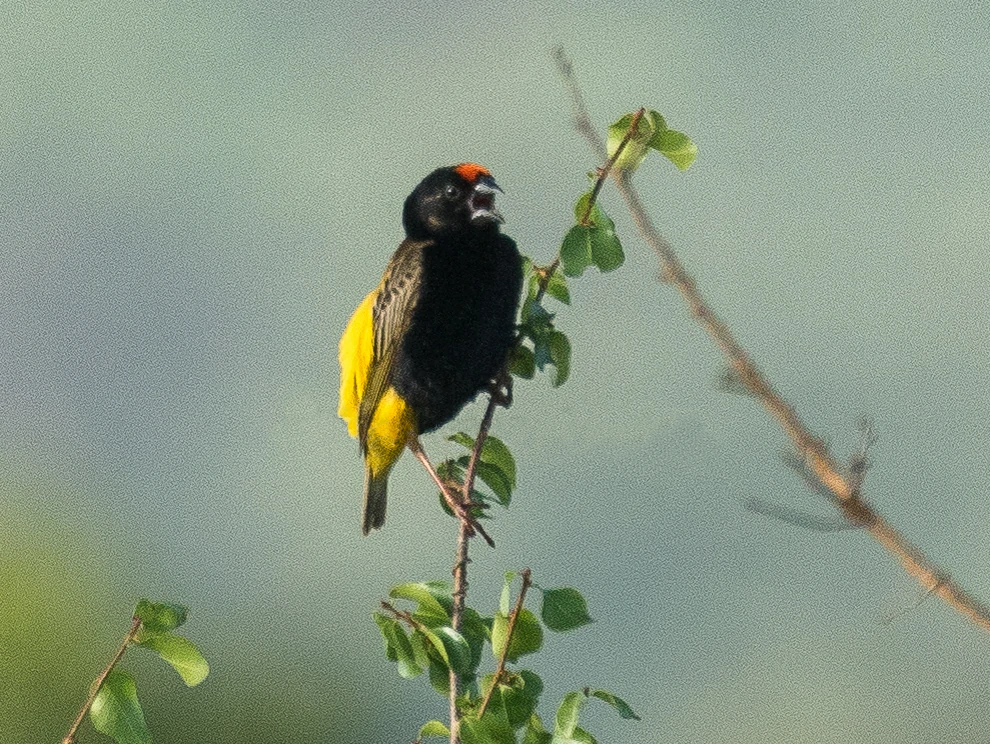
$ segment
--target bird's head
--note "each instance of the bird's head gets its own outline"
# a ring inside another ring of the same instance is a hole
[[[482,166],[472,163],[464,163],[459,165],[435,170],[418,185],[406,200],[403,215],[403,222],[408,237],[414,239],[425,239],[450,234],[480,230],[497,230],[503,218],[495,208],[495,193],[501,190],[488,170]]]

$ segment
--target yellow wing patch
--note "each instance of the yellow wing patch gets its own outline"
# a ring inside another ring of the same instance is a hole
[[[339,358],[341,369],[341,382],[338,414],[347,423],[349,435],[359,437],[359,418],[361,403],[367,388],[369,373],[374,362],[374,323],[373,308],[380,290],[376,289],[367,295],[352,316],[340,341]],[[386,474],[402,452],[415,428],[415,414],[392,387],[388,385],[375,407],[368,428],[365,452],[366,463],[374,475]]]
[[[347,423],[349,435],[358,438],[358,421],[360,405],[367,383],[368,374],[373,360],[374,350],[373,308],[378,293],[377,289],[369,293],[352,315],[339,344],[339,359],[341,370],[341,381],[338,414]]]
[[[373,475],[378,475],[389,470],[401,454],[407,443],[409,436],[414,430],[415,416],[406,403],[393,388],[389,387],[382,396],[376,408],[369,427],[367,443],[366,463]]]

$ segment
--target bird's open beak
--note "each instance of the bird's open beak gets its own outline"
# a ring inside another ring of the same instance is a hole
[[[474,188],[470,201],[471,212],[470,219],[471,223],[484,222],[503,223],[505,218],[496,210],[494,204],[496,192],[503,192],[491,176],[487,176],[480,179]]]

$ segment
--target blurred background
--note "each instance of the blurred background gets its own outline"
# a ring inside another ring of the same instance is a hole
[[[191,606],[186,632],[211,662],[211,677],[191,691],[152,654],[127,655],[156,742],[411,742],[420,723],[447,710],[422,680],[404,682],[385,658],[371,612],[395,582],[449,578],[455,534],[423,472],[406,456],[393,475],[386,529],[362,540],[359,529],[362,471],[356,445],[337,416],[336,343],[352,309],[375,284],[401,236],[401,201],[433,167],[472,159],[490,166],[502,187],[506,230],[538,262],[554,255],[595,158],[572,129],[570,104],[550,57],[558,43],[572,56],[593,115],[600,127],[644,104],[697,141],[701,156],[686,175],[657,158],[636,176],[643,198],[713,306],[806,421],[843,459],[858,446],[857,419],[872,416],[880,437],[866,488],[869,500],[966,588],[990,601],[988,330],[990,11],[981,3],[538,3],[190,2],[157,4],[110,1],[12,4],[0,16],[0,742],[58,741],[127,628],[132,605],[142,596]],[[530,566],[538,584],[581,588],[597,623],[570,635],[551,635],[529,665],[545,677],[544,718],[567,691],[591,684],[621,694],[644,718],[622,722],[607,705],[588,704],[583,724],[603,742],[977,742],[990,738],[990,637],[934,599],[908,611],[922,592],[865,534],[808,532],[745,510],[753,497],[823,516],[831,512],[781,461],[785,438],[752,401],[717,390],[723,361],[658,274],[614,192],[601,200],[615,220],[628,257],[622,270],[572,282],[573,305],[557,315],[574,346],[571,381],[554,391],[546,377],[517,385],[513,409],[499,412],[494,429],[516,452],[520,484],[513,505],[490,525],[498,550],[474,545],[470,602],[493,611],[504,571]],[[454,451],[440,434],[478,427],[480,404],[424,443],[435,459]],[[85,724],[80,742],[106,741]]]

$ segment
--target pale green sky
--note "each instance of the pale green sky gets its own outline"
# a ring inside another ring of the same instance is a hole
[[[336,342],[352,308],[375,283],[400,237],[401,200],[432,167],[471,159],[488,165],[505,191],[506,231],[537,261],[554,255],[594,159],[569,124],[570,105],[552,67],[550,48],[563,43],[575,63],[593,114],[602,126],[642,104],[659,110],[700,145],[699,161],[684,175],[658,160],[637,176],[643,198],[715,308],[806,421],[844,457],[855,448],[857,418],[872,415],[880,435],[867,497],[967,588],[990,600],[988,366],[990,12],[979,3],[704,3],[522,4],[130,3],[111,1],[11,8],[0,20],[0,446],[0,577],[12,583],[0,606],[10,621],[0,640],[0,740],[17,744],[60,738],[141,595],[191,604],[189,630],[215,669],[202,688],[188,692],[155,665],[133,660],[152,729],[161,742],[411,741],[420,722],[444,714],[443,702],[394,674],[368,615],[394,582],[447,577],[455,531],[411,457],[396,469],[385,531],[360,538],[361,468],[356,446],[336,416]],[[915,602],[919,591],[865,535],[808,533],[746,512],[750,497],[828,514],[778,458],[786,442],[753,402],[715,390],[722,362],[670,289],[656,283],[656,265],[611,191],[604,193],[628,255],[622,270],[573,282],[574,304],[557,315],[574,346],[572,380],[555,392],[545,379],[516,386],[516,405],[495,422],[520,464],[516,502],[491,525],[499,549],[474,549],[472,602],[491,612],[504,571],[530,565],[539,583],[580,587],[599,622],[571,637],[552,636],[531,665],[546,677],[545,718],[565,691],[590,684],[615,690],[645,717],[636,725],[589,706],[586,726],[604,742],[972,742],[987,739],[985,634],[933,600],[887,626],[881,619]],[[478,426],[477,406],[444,431]],[[450,451],[440,435],[430,436],[428,452]]]

